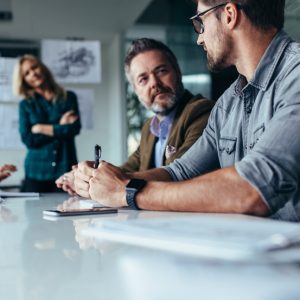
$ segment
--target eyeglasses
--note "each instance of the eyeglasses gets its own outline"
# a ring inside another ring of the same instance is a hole
[[[202,34],[204,31],[204,25],[202,19],[199,17],[203,16],[209,12],[224,6],[229,2],[225,2],[227,3],[223,3],[210,8],[202,12],[198,13],[194,16],[189,19],[192,21],[193,27],[196,33],[198,34]]]
[[[200,17],[208,13],[209,12],[224,6],[231,2],[227,2],[220,4],[210,8],[202,12],[198,13],[194,16],[189,19],[192,21],[193,27],[196,33],[198,34],[202,34],[204,31],[204,25],[202,20]],[[236,3],[237,8],[241,9],[242,8],[240,4]]]

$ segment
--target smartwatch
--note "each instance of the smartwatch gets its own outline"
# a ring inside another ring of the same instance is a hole
[[[127,205],[131,208],[137,210],[139,210],[138,206],[137,206],[135,198],[137,193],[142,190],[142,189],[147,183],[148,182],[142,179],[131,179],[127,185],[126,188],[126,197]]]

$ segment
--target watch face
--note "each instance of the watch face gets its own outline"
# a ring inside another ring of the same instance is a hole
[[[126,187],[126,189],[130,189],[139,190],[145,186],[147,182],[145,180],[139,179],[134,179],[130,180]]]

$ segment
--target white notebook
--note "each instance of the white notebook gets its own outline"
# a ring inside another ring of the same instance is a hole
[[[31,197],[35,198],[39,197],[39,193],[29,192],[8,192],[0,190],[0,197],[8,198],[9,197],[14,197],[12,198],[19,197],[27,197],[25,198]]]
[[[267,220],[269,219],[236,216],[212,215],[204,215],[186,217],[137,220],[121,221],[106,221],[93,224],[85,231],[85,234],[114,241],[123,242],[148,247],[206,257],[234,260],[255,259],[260,257],[264,259],[278,257],[279,250],[288,250],[290,246],[298,244],[297,253],[300,260],[300,224]]]

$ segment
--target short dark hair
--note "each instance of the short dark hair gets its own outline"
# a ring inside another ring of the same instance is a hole
[[[141,39],[137,39],[133,40],[127,52],[127,54],[125,58],[125,72],[128,79],[130,79],[129,76],[130,66],[132,61],[138,54],[153,50],[157,50],[160,51],[165,54],[170,63],[178,73],[181,77],[181,73],[178,62],[176,57],[169,47],[167,46],[163,43],[159,41],[153,39],[147,38],[139,38]]]
[[[283,29],[284,23],[284,16],[285,0],[231,0],[227,3],[233,2],[231,3],[236,3],[241,5],[244,12],[253,25],[262,30],[267,30],[273,27],[277,28],[279,30]],[[222,3],[226,3],[226,0],[200,0],[206,5],[213,6]],[[197,0],[194,2],[198,3]]]

